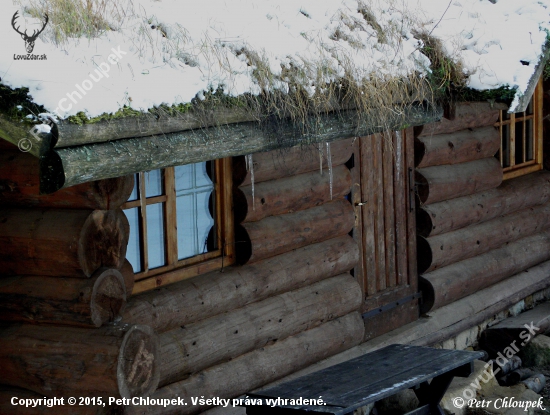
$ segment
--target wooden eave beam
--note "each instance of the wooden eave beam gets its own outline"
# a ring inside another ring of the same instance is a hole
[[[60,189],[95,180],[118,177],[138,172],[222,158],[285,148],[300,144],[304,145],[322,142],[329,142],[351,137],[368,135],[387,130],[396,130],[432,122],[441,118],[443,110],[419,103],[410,105],[403,109],[389,110],[385,125],[375,125],[367,117],[356,110],[347,110],[310,116],[304,124],[294,123],[290,120],[276,120],[260,123],[255,121],[234,123],[171,133],[121,139],[105,142],[54,149],[56,138],[50,134],[44,134],[44,139],[32,141],[31,154],[40,158],[40,189],[42,193],[52,193]],[[9,128],[8,140],[17,145],[13,137],[20,139],[23,129],[2,118],[0,124],[2,129]]]

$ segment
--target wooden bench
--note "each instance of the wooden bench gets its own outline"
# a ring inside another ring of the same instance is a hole
[[[274,414],[349,414],[358,408],[395,394],[404,389],[413,388],[420,403],[418,408],[408,413],[408,415],[435,414],[443,414],[440,402],[454,376],[467,377],[473,372],[473,361],[482,357],[484,353],[440,349],[403,345],[392,345],[368,354],[304,376],[276,386],[263,389],[247,394],[246,398],[255,400],[255,405],[246,406],[247,415]],[[322,397],[324,405],[290,405],[285,399],[318,399]],[[280,398],[277,406],[272,399]]]

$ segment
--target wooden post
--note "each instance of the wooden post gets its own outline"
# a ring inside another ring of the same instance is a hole
[[[5,275],[38,275],[76,277],[90,277],[99,267],[110,267],[118,269],[122,267],[125,257],[129,234],[129,224],[122,210],[97,210],[93,211],[70,209],[29,209],[5,208],[0,210],[0,268]]]
[[[36,276],[8,277],[0,279],[0,320],[7,321],[23,321],[27,322],[99,327],[105,323],[114,321],[120,314],[126,304],[126,290],[124,278],[119,271],[109,268],[101,268],[89,279],[60,278]]]
[[[47,326],[25,325],[14,325],[0,330],[0,365],[2,369],[2,380],[4,384],[25,388],[50,397],[55,396],[125,397],[146,396],[152,393],[157,388],[159,377],[158,355],[159,351],[158,339],[150,327],[135,325],[117,325],[93,329]]]
[[[320,325],[327,321],[340,317],[360,308],[362,301],[362,294],[358,283],[348,274],[343,274],[306,287],[269,298],[223,314],[193,324],[182,326],[166,332],[160,336],[161,352],[161,375],[160,386],[166,385],[181,380],[190,375],[220,362],[226,361],[258,348]]]
[[[343,199],[306,210],[294,213],[266,218],[257,222],[251,222],[243,224],[245,231],[244,235],[237,227],[236,236],[236,241],[250,241],[250,245],[243,243],[236,245],[237,262],[241,264],[248,262],[254,262],[314,243],[347,234],[353,227],[355,222],[355,215],[353,207],[347,200]]]
[[[363,323],[359,313],[355,312],[338,319],[242,355],[237,358],[202,371],[186,379],[158,389],[150,398],[159,399],[181,397],[189,404],[185,406],[129,406],[125,408],[125,414],[164,414],[192,414],[204,411],[208,407],[191,405],[191,397],[206,397],[233,398],[338,353],[357,345],[362,341],[364,330]]]
[[[501,184],[503,175],[499,161],[493,157],[484,159],[452,165],[436,166],[417,169],[415,178],[418,188],[418,195],[421,203],[428,205],[437,202],[454,198],[473,194],[482,191],[495,188]]]
[[[219,314],[289,291],[310,285],[323,279],[349,271],[357,264],[359,256],[357,245],[350,236],[346,235],[311,245],[252,264],[227,269],[223,272],[213,272],[199,276],[132,297],[129,301],[124,314],[123,321],[135,324],[139,323],[148,325],[158,332],[164,331],[192,323]]]
[[[129,197],[134,185],[133,175],[103,180],[89,182],[64,189],[49,195],[40,195],[39,160],[31,154],[15,150],[0,152],[0,204],[7,206],[34,207],[49,207],[83,209],[101,209],[106,210],[119,208]]]
[[[424,206],[419,210],[417,218],[417,228],[420,235],[425,237],[438,235],[492,219],[518,211],[522,209],[546,203],[550,200],[550,172],[538,172],[505,181],[497,188],[471,195],[440,202]]]
[[[327,171],[322,175],[317,171],[281,179],[262,182],[255,185],[255,201],[252,200],[252,185],[242,186],[237,192],[242,191],[244,197],[236,199],[234,204],[236,221],[252,222],[257,221],[269,216],[274,216],[303,210],[323,204],[331,201],[330,185],[332,188],[332,200],[343,199],[351,191],[351,176],[349,170],[346,166],[342,165],[333,169],[332,184]]]

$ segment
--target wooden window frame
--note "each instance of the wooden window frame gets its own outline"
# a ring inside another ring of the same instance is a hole
[[[218,249],[184,259],[178,260],[175,168],[171,167],[161,168],[164,191],[161,196],[146,197],[145,180],[145,172],[139,173],[139,197],[135,200],[126,202],[121,209],[138,208],[140,228],[140,252],[143,269],[135,274],[134,294],[186,279],[223,268],[235,262],[234,245],[234,234],[232,192],[232,162],[230,158],[213,160],[215,177],[213,181],[215,196],[214,200],[215,216],[214,221],[217,231]],[[147,223],[147,206],[160,203],[164,203],[164,221],[165,259],[166,265],[152,269],[148,268]]]
[[[494,124],[499,130],[501,141],[501,146],[497,155],[502,167],[504,165],[502,152],[503,126],[510,125],[509,156],[511,165],[503,168],[503,179],[505,180],[517,177],[541,170],[543,169],[543,124],[542,120],[543,116],[543,94],[542,77],[537,84],[532,98],[533,110],[533,114],[519,113],[511,113],[509,119],[503,120],[504,109],[500,111],[499,120]],[[514,127],[519,122],[523,122],[523,146],[524,162],[515,165],[516,159],[515,152],[516,130]],[[526,124],[524,121],[533,119],[533,132],[534,136],[533,149],[533,160],[525,160],[526,148]]]

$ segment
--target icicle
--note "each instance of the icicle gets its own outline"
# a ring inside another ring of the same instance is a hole
[[[246,157],[247,163],[247,170],[250,171],[251,184],[252,198],[252,205],[254,211],[255,209],[255,193],[254,174],[253,161],[252,154],[250,154]]]
[[[330,197],[331,201],[333,197],[333,173],[331,156],[331,152],[330,143],[326,142],[327,154],[327,160],[329,176]]]
[[[319,143],[318,146],[319,151],[320,169],[320,174],[322,177],[323,171],[323,152],[322,143]]]

